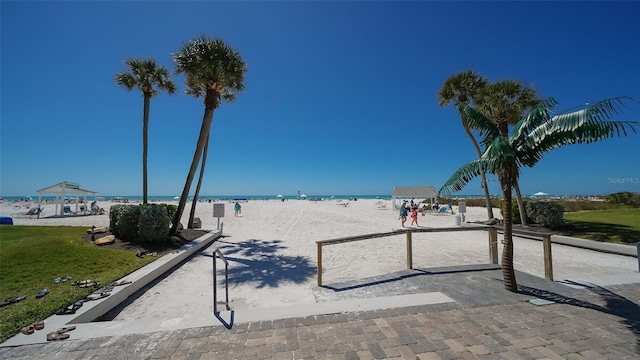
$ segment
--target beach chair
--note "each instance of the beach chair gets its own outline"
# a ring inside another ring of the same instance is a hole
[[[70,206],[64,206],[64,207],[63,211],[64,215],[71,214],[71,215],[75,215],[75,212],[71,211],[71,210]]]
[[[43,213],[44,208],[32,208],[26,215],[33,219],[33,218],[37,218],[45,214]]]
[[[11,217],[16,218],[25,218],[29,215],[26,214],[29,212],[13,212],[12,214],[11,212]]]
[[[452,214],[452,210],[451,206],[448,205],[440,207],[437,213],[437,215],[442,215],[440,214],[448,215]]]

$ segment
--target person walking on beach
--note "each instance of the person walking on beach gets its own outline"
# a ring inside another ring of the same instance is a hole
[[[407,218],[408,212],[407,205],[407,201],[405,200],[402,204],[400,210],[400,216],[402,227],[405,227],[405,225]]]
[[[236,201],[234,206],[235,212],[234,216],[239,216],[237,215],[241,214],[241,205]]]
[[[411,226],[412,226],[415,224],[416,227],[419,227],[417,217],[418,219],[417,211],[417,207],[412,207],[411,209],[411,213],[410,215],[412,219]]]

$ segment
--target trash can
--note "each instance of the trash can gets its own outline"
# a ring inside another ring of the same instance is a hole
[[[462,215],[459,213],[458,212],[455,216],[455,224],[458,226],[462,225],[461,224],[462,219]]]

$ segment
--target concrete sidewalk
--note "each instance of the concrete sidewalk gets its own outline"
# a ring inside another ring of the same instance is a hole
[[[152,326],[144,333],[114,335],[74,340],[74,334],[67,340],[0,349],[0,358],[59,359],[258,359],[264,358],[285,359],[317,358],[352,359],[403,358],[408,359],[490,359],[587,358],[638,359],[640,352],[640,283],[597,286],[593,284],[575,282],[569,286],[544,280],[524,273],[517,272],[520,294],[511,293],[503,289],[500,268],[491,265],[411,270],[347,283],[331,284],[315,290],[326,310],[305,316],[298,312],[284,318],[251,321],[234,323],[230,330],[222,324],[162,331]],[[378,300],[377,309],[365,310],[331,308],[328,304],[344,304],[359,299]],[[430,297],[439,292],[438,301],[418,305],[397,307],[394,297],[418,296]],[[214,318],[213,314],[202,314],[203,318]],[[273,309],[261,309],[266,313],[273,313]],[[228,314],[222,314],[225,320],[229,322]]]

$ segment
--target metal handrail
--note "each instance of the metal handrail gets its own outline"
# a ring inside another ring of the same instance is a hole
[[[220,250],[216,249],[213,254],[213,306],[215,315],[220,313],[217,309],[218,302],[217,299],[217,273],[216,258],[219,256],[225,264],[225,291],[226,297],[225,302],[221,302],[226,306],[226,310],[230,310],[229,303],[228,278],[228,262]]]

